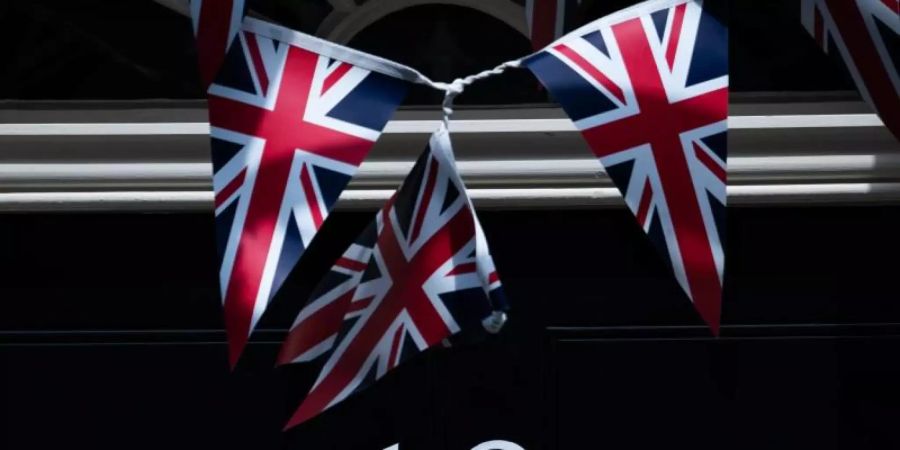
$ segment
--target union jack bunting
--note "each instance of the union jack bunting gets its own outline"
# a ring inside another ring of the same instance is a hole
[[[208,88],[213,82],[224,60],[230,46],[240,29],[244,14],[245,6],[245,0],[190,0],[190,10],[196,41],[201,79],[204,89]]]
[[[562,36],[567,32],[576,28],[576,13],[583,0],[526,0],[525,10],[529,34],[533,50],[539,50]]]
[[[288,423],[287,428],[298,425],[366,387],[405,360],[462,330],[482,326],[493,332],[499,331],[501,312],[506,309],[506,300],[477,219],[452,159],[448,133],[443,130],[432,136],[430,143],[400,188],[367,229],[347,250],[317,288],[310,303],[300,312],[281,351],[280,363],[302,362],[327,355],[325,365],[310,392]]]
[[[387,73],[416,77],[405,68],[283,28],[249,18],[231,48],[216,82],[209,88],[209,96],[217,237],[220,260],[220,287],[223,298],[232,367],[236,362],[249,336],[270,301],[318,231],[338,197],[404,97],[408,83]],[[340,54],[342,61],[328,56]]]
[[[837,51],[842,58],[863,98],[871,105],[894,135],[900,140],[900,56],[900,0],[802,0],[801,18],[803,25],[826,53]]]
[[[701,0],[656,0],[645,2],[582,27],[524,61],[566,111],[625,198],[626,203],[652,241],[670,264],[677,280],[715,335],[719,328],[724,260],[722,241],[726,198],[726,146],[728,95],[727,28],[705,10]]]

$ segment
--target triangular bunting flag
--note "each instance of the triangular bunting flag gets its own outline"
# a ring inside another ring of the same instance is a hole
[[[625,198],[626,203],[662,255],[668,260],[679,283],[714,333],[718,335],[724,267],[722,216],[726,200],[726,165],[725,138],[728,110],[728,89],[727,28],[706,10],[700,0],[656,0],[645,2],[582,27],[522,61],[531,69],[568,113]]]

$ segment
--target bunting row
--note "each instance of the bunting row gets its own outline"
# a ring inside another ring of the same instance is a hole
[[[423,84],[446,92],[445,120],[401,186],[355,242],[350,243],[298,315],[279,355],[279,365],[324,360],[320,375],[287,426],[301,424],[377,380],[406,359],[466,329],[500,330],[508,305],[472,204],[457,170],[447,126],[453,98],[481,75],[447,84],[434,82],[414,69],[244,15],[244,0],[194,0],[191,6],[202,81],[208,89],[220,286],[232,368],[276,293],[314,239],[341,194],[403,100],[410,84]],[[728,94],[728,28],[698,0],[649,0],[590,23],[569,34],[580,0],[528,0],[526,7],[534,54],[483,73],[490,77],[512,66],[530,69],[573,121],[649,239],[670,267],[679,285],[714,334],[719,332],[725,262],[724,246],[727,173]],[[884,50],[898,32],[896,0],[803,0],[803,22],[826,51],[840,51],[861,91],[898,137],[898,94],[896,64],[880,64],[896,56]],[[867,39],[858,37],[861,29],[868,30]]]
[[[410,83],[427,84],[456,96],[462,84],[444,85],[432,82],[413,69],[252,18],[245,18],[236,32],[234,18],[244,10],[243,2],[199,3],[192,5],[199,45],[201,75],[218,65],[208,86],[220,282],[231,364],[234,368],[250,336],[275,294],[315,237],[335,203],[402,100]],[[640,222],[671,262],[677,278],[713,330],[717,330],[721,290],[722,252],[711,207],[724,207],[724,178],[692,178],[711,161],[724,171],[724,148],[713,148],[714,137],[727,129],[727,52],[694,51],[701,19],[710,20],[697,0],[664,0],[593,23],[554,42],[521,62],[534,72],[575,121],[610,174],[625,174],[614,178]],[[374,382],[406,359],[466,329],[499,330],[508,305],[478,221],[455,164],[447,128],[435,133],[404,183],[362,235],[352,243],[316,289],[310,302],[300,312],[278,358],[280,364],[325,360],[319,377],[289,422],[288,428],[304,422]],[[693,60],[705,59],[726,68],[724,73],[688,81]],[[638,129],[677,117],[696,119],[671,122],[644,141]],[[724,27],[716,22],[714,38],[725,48]],[[203,25],[218,20],[219,27],[208,31]],[[694,138],[681,142],[681,134],[694,131]],[[659,62],[669,63],[666,71],[656,70]],[[628,172],[610,168],[629,166]],[[656,76],[644,74],[651,67]]]

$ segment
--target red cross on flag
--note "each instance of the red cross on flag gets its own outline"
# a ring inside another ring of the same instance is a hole
[[[209,93],[217,237],[220,260],[220,280],[231,363],[234,367],[249,337],[269,303],[316,234],[338,198],[405,95],[409,81],[419,80],[422,76],[412,69],[258,20],[246,18]]]
[[[676,279],[713,332],[718,335],[725,259],[723,244],[726,191],[726,142],[728,106],[728,29],[708,11],[701,0],[651,0],[590,23],[555,42],[524,61],[566,111],[624,197],[625,203],[670,266]]]
[[[444,129],[432,136],[429,147],[421,156],[404,183],[361,236],[350,246],[317,288],[310,303],[300,312],[278,358],[281,364],[309,361],[324,355],[327,359],[315,384],[288,424],[289,428],[304,422],[366,387],[408,358],[463,330],[484,328],[495,333],[502,324],[506,301],[480,226],[453,161],[448,133]]]

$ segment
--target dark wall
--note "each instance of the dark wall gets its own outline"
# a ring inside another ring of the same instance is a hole
[[[711,339],[626,210],[486,212],[481,216],[513,307],[508,328],[492,340],[425,352],[361,394],[288,433],[278,431],[311,382],[317,367],[271,368],[279,340],[316,279],[369,219],[370,213],[337,213],[280,294],[236,372],[228,373],[217,291],[211,214],[145,215],[5,215],[0,222],[3,312],[0,316],[0,393],[2,448],[181,449],[213,448],[380,449],[399,441],[402,449],[467,450],[488,439],[509,439],[528,449],[654,449],[658,448],[881,449],[900,447],[895,425],[900,413],[897,356],[900,346],[900,293],[897,286],[896,255],[900,254],[900,207],[843,208],[730,209],[723,337]]]
[[[0,2],[0,46],[4,51],[4,63],[0,65],[0,99],[55,100],[195,99],[204,97],[198,77],[190,20],[150,0],[29,0]],[[855,91],[853,83],[836,54],[829,58],[822,52],[800,24],[800,0],[706,0],[705,7],[730,25],[730,91],[745,93],[780,91]],[[436,80],[449,81],[531,53],[528,38],[497,19],[469,8],[444,5],[418,6],[388,15],[359,34],[349,46],[410,65]],[[511,71],[502,77],[475,85],[459,98],[458,104],[530,104],[547,102],[546,94],[535,88],[537,82],[528,71]],[[303,32],[314,33],[331,9],[327,0],[247,0],[252,8],[274,21]],[[575,21],[582,24],[634,4],[641,0],[584,0]],[[413,87],[406,105],[437,105],[442,100],[430,89]]]

